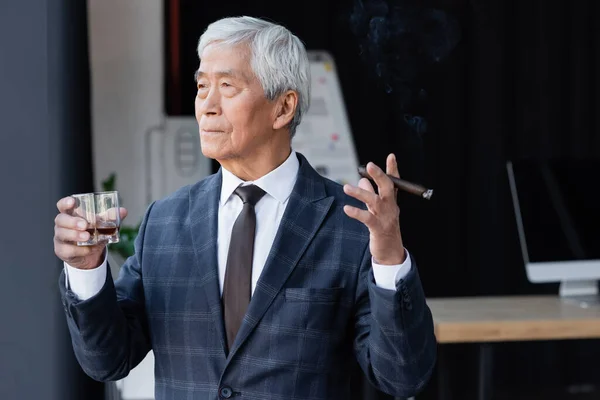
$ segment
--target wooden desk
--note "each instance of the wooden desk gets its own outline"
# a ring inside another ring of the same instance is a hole
[[[593,305],[586,309],[573,302],[568,302],[556,296],[510,296],[506,297],[487,297],[432,299],[427,301],[433,315],[436,337],[439,343],[496,342],[538,340],[600,338],[600,306]]]
[[[435,333],[439,344],[463,343],[480,343],[478,393],[478,397],[482,400],[491,398],[492,382],[492,352],[491,343],[495,342],[600,338],[600,304],[588,304],[586,308],[576,301],[562,299],[557,296],[506,296],[496,297],[437,298],[426,300],[433,316]],[[450,398],[447,379],[443,375],[444,367],[440,365],[440,397],[444,399]],[[440,364],[445,361],[440,357]]]

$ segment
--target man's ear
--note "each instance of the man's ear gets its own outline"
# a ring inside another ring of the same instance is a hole
[[[295,114],[298,103],[298,97],[296,92],[290,90],[281,95],[278,99],[278,106],[277,104],[275,119],[273,125],[273,130],[278,130],[283,128],[287,126],[292,120]]]

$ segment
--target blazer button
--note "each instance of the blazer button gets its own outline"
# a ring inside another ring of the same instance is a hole
[[[219,391],[219,395],[221,399],[228,399],[232,397],[233,393],[232,389],[231,388],[227,386],[222,386]]]

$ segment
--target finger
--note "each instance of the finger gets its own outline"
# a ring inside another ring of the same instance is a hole
[[[79,217],[75,217],[62,213],[57,215],[55,219],[55,225],[59,227],[64,228],[82,231],[86,230],[89,224],[85,219]]]
[[[55,252],[58,257],[64,261],[72,263],[77,260],[87,257],[94,251],[96,246],[79,246],[58,241],[55,240]]]
[[[358,183],[358,187],[362,188],[363,189],[372,193],[376,193],[375,192],[374,188],[369,180],[365,178],[361,178]]]
[[[395,177],[400,178],[397,162],[395,155],[392,153],[388,155],[386,162],[386,173]]]
[[[78,241],[83,242],[87,242],[90,238],[90,234],[85,231],[81,231],[59,227],[60,226],[55,226],[55,238],[62,242],[69,243],[73,243]]]
[[[373,179],[377,185],[379,190],[378,191],[380,196],[383,198],[389,197],[394,195],[394,186],[391,180],[383,171],[383,170],[370,161],[367,165],[367,171]]]
[[[110,221],[114,222],[118,220],[119,221],[121,221],[127,217],[127,210],[120,206],[119,211],[119,217],[117,220],[117,209],[115,208],[111,208],[102,211],[97,214],[96,215],[96,219],[98,222],[98,220],[106,222]]]
[[[386,160],[386,173],[389,175],[394,176],[398,178],[400,178],[396,159],[395,155],[393,153],[389,154]],[[395,195],[397,195],[398,189],[394,187],[394,191]]]
[[[61,199],[57,202],[57,208],[59,212],[64,213],[70,211],[75,208],[75,199],[72,197],[68,196]]]
[[[355,219],[361,222],[371,229],[376,220],[373,214],[367,210],[360,209],[349,205],[345,205],[343,209],[346,214],[350,217]]]
[[[374,207],[376,203],[379,199],[377,195],[374,192],[366,190],[362,188],[346,184],[344,187],[344,192],[348,195],[357,199],[361,201],[370,207]]]

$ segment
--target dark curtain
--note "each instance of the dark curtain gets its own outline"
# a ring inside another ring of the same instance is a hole
[[[88,43],[88,18],[86,1],[48,0],[46,11],[48,25],[47,48],[49,60],[48,67],[49,102],[48,109],[51,123],[48,127],[51,139],[54,144],[52,160],[60,170],[54,180],[56,187],[56,198],[49,203],[53,212],[57,212],[55,204],[58,199],[73,193],[94,192],[92,152],[90,66]],[[61,346],[60,359],[56,360],[63,371],[61,385],[61,399],[103,400],[105,396],[105,384],[94,380],[84,373],[74,355],[65,317],[62,309],[57,321],[61,334]],[[53,277],[57,300],[60,304],[58,289],[58,276],[62,268],[62,263],[52,253],[49,260],[58,261],[58,267]],[[53,217],[46,222],[53,226]],[[51,244],[51,234],[47,237]]]
[[[403,177],[432,186],[436,193],[430,203],[407,196],[401,196],[401,220],[406,244],[416,257],[427,297],[528,294],[557,294],[558,284],[531,284],[527,280],[519,248],[505,165],[507,160],[528,157],[540,158],[561,157],[600,157],[600,26],[600,4],[596,1],[493,0],[487,1],[442,0],[420,3],[419,13],[435,11],[456,23],[460,31],[453,49],[437,60],[423,55],[427,50],[423,36],[436,34],[437,47],[452,46],[457,35],[452,23],[438,24],[439,34],[431,26],[407,38],[384,29],[385,38],[377,42],[377,46],[397,46],[407,58],[395,64],[389,55],[370,55],[371,60],[361,59],[364,76],[371,76],[377,62],[388,63],[388,70],[404,72],[410,79],[400,80],[384,76],[344,87],[361,162],[372,160],[382,165],[391,148],[397,153]],[[531,398],[551,398],[564,395],[567,385],[600,384],[600,342],[582,341],[494,344],[494,363],[495,394],[526,394]],[[475,398],[476,354],[473,345],[452,345],[447,348],[453,392],[456,398]],[[381,16],[382,3],[389,5],[383,16],[386,21],[394,21],[394,8],[416,2],[363,2],[363,12],[371,13],[370,25],[363,29],[363,42],[369,45],[375,32],[372,19]],[[436,385],[435,377],[420,398],[434,398]],[[403,69],[402,62],[415,65],[418,71],[411,75]],[[420,51],[404,51],[408,42],[420,47]]]
[[[92,153],[90,87],[90,72],[88,44],[88,25],[87,2],[74,2],[67,0],[48,0],[45,11],[48,24],[46,42],[48,58],[48,117],[50,122],[47,127],[53,145],[50,150],[53,166],[57,170],[52,169],[54,198],[47,204],[53,215],[44,224],[51,228],[46,240],[51,243],[53,218],[56,213],[56,201],[60,198],[73,193],[94,192]],[[84,373],[74,355],[64,313],[61,306],[56,323],[61,336],[59,357],[56,361],[56,367],[61,369],[61,399],[71,399],[100,400],[104,399],[104,384],[93,380]],[[63,265],[52,252],[48,255],[48,263],[57,262],[58,268],[54,270],[52,280],[56,302],[60,304],[58,288],[58,277]]]
[[[74,357],[58,288],[58,277],[63,265],[53,253],[53,229],[57,199],[73,192],[93,191],[89,103],[89,81],[86,2],[64,0],[0,1],[0,115],[2,122],[0,137],[0,169],[2,176],[0,203],[4,227],[0,233],[0,268],[2,275],[0,286],[0,399],[98,400],[103,398],[103,385],[85,376]]]

